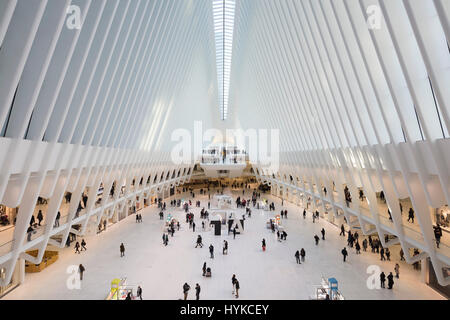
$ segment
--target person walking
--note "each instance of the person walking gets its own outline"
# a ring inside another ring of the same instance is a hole
[[[386,248],[385,252],[387,261],[391,261],[390,258],[390,252],[389,248]]]
[[[29,243],[32,239],[31,240],[32,236],[34,230],[32,226],[30,225],[27,230],[27,240]]]
[[[168,234],[163,235],[165,236],[165,246],[167,246],[169,241],[169,239]]]
[[[315,242],[315,244],[318,245],[320,238],[316,235],[314,236]]]
[[[81,247],[81,251],[85,250],[86,251],[87,251],[86,244],[85,240],[83,239],[82,238]]]
[[[233,239],[235,239],[237,231],[236,232],[236,227],[234,227],[233,230]]]
[[[394,268],[394,271],[396,275],[397,280],[399,278],[399,274],[400,270],[399,272],[400,267],[398,263],[397,262]]]
[[[400,257],[401,262],[402,261],[405,261],[404,254],[404,252],[402,248],[401,248],[399,253]]]
[[[366,253],[367,247],[367,243],[368,245],[367,239],[364,239],[362,243],[363,247],[363,251],[365,251]]]
[[[301,261],[303,262],[305,261],[305,257],[306,253],[303,247],[300,251]]]
[[[223,255],[229,254],[228,253],[228,243],[225,239],[224,241],[223,248]]]
[[[342,251],[341,252],[343,256],[343,261],[346,262],[346,258],[348,255],[348,253],[345,247],[344,247]]]
[[[39,210],[37,216],[38,222],[38,226],[41,226],[41,221],[42,223],[43,217],[42,210]]]
[[[385,288],[385,283],[386,277],[384,272],[381,272],[380,277],[381,288]]]
[[[345,238],[345,228],[343,223],[341,226],[341,229],[340,236],[344,236]]]
[[[434,226],[434,232],[436,243],[437,248],[439,248],[440,242],[442,235],[442,230],[440,226],[438,224],[435,228]]]
[[[120,255],[122,258],[125,254],[125,248],[123,243],[121,243],[120,248]]]
[[[81,264],[80,264],[78,269],[80,276],[80,280],[83,280],[83,274],[85,271],[85,267]]]
[[[79,251],[80,247],[80,243],[77,241],[75,245],[75,253],[81,254],[80,253],[80,249]]]
[[[325,240],[325,230],[323,227],[321,231],[322,236],[322,240]]]
[[[394,284],[393,275],[391,271],[387,277],[388,281],[388,289],[392,289]]]
[[[266,249],[266,242],[264,238],[262,241],[262,250],[265,251]]]
[[[61,216],[60,211],[58,211],[55,221],[54,227],[59,227],[59,222],[60,216],[60,214]]]
[[[189,289],[190,291],[190,287],[186,282],[183,286],[184,301],[185,300],[187,300]]]
[[[381,261],[385,261],[386,259],[384,255],[385,251],[383,247],[382,247],[380,251],[380,259]]]
[[[139,286],[138,285],[137,292],[137,298],[138,296],[140,300],[144,300],[142,298],[142,288]]]
[[[412,207],[409,209],[408,216],[408,220],[406,221],[410,222],[410,220],[413,224],[414,222],[414,211]]]
[[[202,268],[203,275],[202,273],[202,276],[205,276],[206,274],[206,272],[207,266],[205,261]]]
[[[197,248],[199,245],[201,249],[203,246],[202,241],[202,237],[199,235],[198,235],[195,248]]]
[[[235,292],[235,285],[237,280],[235,275],[234,273],[231,280],[232,282],[232,293],[234,296]]]
[[[301,264],[300,259],[300,252],[297,250],[295,254],[296,262],[297,264]]]
[[[210,244],[209,249],[210,254],[210,258],[213,259],[214,257],[214,248],[212,244]]]
[[[239,298],[239,293],[240,285],[238,280],[236,278],[235,286],[236,294],[236,298]]]
[[[356,254],[360,254],[361,252],[360,251],[361,247],[360,246],[359,241],[356,241],[355,247],[356,251]]]
[[[303,212],[303,218],[306,219],[306,209],[304,209]]]
[[[197,283],[195,288],[196,292],[196,300],[199,300],[201,288],[199,284]]]

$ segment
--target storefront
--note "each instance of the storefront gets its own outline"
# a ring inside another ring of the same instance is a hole
[[[427,257],[428,271],[427,277],[425,280],[428,285],[437,291],[442,294],[447,298],[450,299],[450,286],[443,286],[439,284],[437,279],[436,274],[430,259],[428,258]],[[450,276],[450,268],[443,268],[442,271],[444,277],[446,277]]]
[[[16,224],[14,223],[18,210],[17,208],[10,208],[3,205],[0,205],[0,228],[1,228],[9,226]]]
[[[441,227],[443,231],[445,231],[450,232],[450,210],[448,206],[449,205],[446,205],[439,208],[435,209],[435,223]]]
[[[19,259],[15,266],[15,267],[11,280],[8,285],[4,286],[0,286],[0,298],[2,297],[14,289],[22,283],[23,283],[24,278],[25,266],[25,262],[23,259]],[[6,275],[6,271],[4,268],[0,268],[0,277],[2,280],[5,279]]]

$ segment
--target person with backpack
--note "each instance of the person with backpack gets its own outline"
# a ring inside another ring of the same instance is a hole
[[[197,248],[199,245],[201,249],[203,246],[202,242],[202,238],[201,235],[198,235],[195,248]]]
[[[318,245],[320,238],[316,235],[314,236],[315,242],[315,244]]]

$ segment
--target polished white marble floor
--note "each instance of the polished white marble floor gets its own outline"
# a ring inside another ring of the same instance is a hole
[[[106,232],[86,238],[88,251],[75,255],[73,248],[61,250],[59,260],[39,274],[26,274],[25,282],[2,299],[103,299],[107,296],[112,278],[126,277],[129,284],[142,285],[144,299],[182,299],[182,285],[186,282],[190,284],[191,290],[188,299],[195,299],[195,284],[199,283],[202,289],[201,299],[235,299],[231,293],[231,276],[235,273],[240,283],[240,299],[282,299],[287,300],[308,299],[314,292],[314,285],[320,284],[321,277],[335,277],[339,283],[339,289],[346,299],[444,299],[441,295],[420,281],[420,273],[404,262],[400,263],[400,279],[395,279],[394,289],[368,289],[366,282],[370,274],[365,272],[370,265],[378,265],[387,274],[392,271],[397,259],[397,252],[393,252],[393,262],[380,261],[379,256],[368,252],[357,255],[348,247],[349,255],[347,263],[342,262],[341,250],[346,244],[346,238],[340,237],[338,228],[322,219],[313,224],[310,213],[305,221],[301,214],[303,209],[286,202],[284,208],[288,210],[288,219],[281,220],[288,234],[287,241],[278,242],[275,234],[266,228],[266,221],[272,213],[252,209],[252,218],[246,220],[245,233],[234,238],[223,229],[222,236],[214,236],[212,231],[201,231],[200,208],[194,208],[196,227],[195,234],[185,222],[185,214],[178,208],[170,208],[168,199],[166,215],[170,213],[181,220],[181,230],[169,239],[169,244],[166,248],[162,243],[163,222],[158,217],[159,210],[155,207],[142,209],[143,223],[136,223],[134,215],[108,228]],[[66,283],[70,275],[66,271],[69,266],[82,263],[86,269],[81,289],[68,289]],[[300,265],[295,264],[294,252],[304,247],[306,251],[306,262]],[[212,268],[212,278],[201,277],[203,261]],[[323,226],[326,231],[326,240],[315,245],[313,236],[319,234]],[[204,247],[194,249],[197,234],[202,234]],[[229,243],[229,255],[222,255],[222,243],[225,238]],[[121,241],[126,246],[126,256],[122,259],[118,251]],[[263,194],[276,203],[276,214],[281,210],[280,200]],[[215,248],[215,258],[210,260],[208,248],[211,243]],[[196,191],[196,199],[202,200],[202,206],[207,206],[207,196],[201,196]],[[261,252],[261,239],[266,238],[267,251]]]

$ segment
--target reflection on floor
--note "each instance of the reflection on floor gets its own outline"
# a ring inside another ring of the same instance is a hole
[[[231,276],[235,273],[240,283],[240,299],[307,299],[314,294],[314,285],[319,285],[322,277],[335,277],[339,283],[339,289],[346,299],[444,299],[441,295],[420,281],[420,273],[404,262],[400,263],[400,280],[395,279],[394,289],[368,289],[367,280],[370,275],[366,271],[369,266],[377,265],[387,274],[392,271],[398,258],[398,251],[392,252],[392,262],[379,261],[379,255],[367,252],[357,256],[353,249],[347,248],[350,254],[346,263],[342,261],[341,251],[346,243],[346,238],[340,237],[338,228],[322,219],[313,224],[310,213],[304,221],[302,214],[302,209],[284,201],[285,207],[288,212],[288,219],[283,219],[282,223],[288,235],[286,241],[278,242],[276,235],[266,228],[266,220],[275,213],[252,209],[252,217],[245,221],[245,233],[234,238],[223,231],[221,236],[214,236],[212,231],[202,231],[199,215],[200,208],[193,208],[196,221],[195,234],[185,222],[185,213],[179,208],[171,208],[167,199],[168,208],[166,212],[180,218],[182,229],[169,239],[169,245],[165,248],[162,243],[163,220],[159,220],[157,207],[149,207],[142,210],[143,223],[136,223],[134,215],[108,228],[106,232],[86,238],[88,251],[75,255],[73,248],[61,250],[59,261],[37,274],[27,274],[25,282],[3,299],[103,299],[108,295],[111,279],[126,276],[129,284],[142,285],[144,299],[182,299],[182,285],[186,282],[190,284],[191,290],[188,299],[195,299],[195,284],[199,283],[201,287],[201,299],[236,299],[232,296]],[[68,266],[82,263],[86,269],[81,289],[69,290],[66,283],[70,276],[66,271]],[[306,251],[306,262],[300,265],[295,264],[294,252],[303,247]],[[326,239],[316,246],[313,238],[323,227],[326,231]],[[202,266],[205,261],[212,270],[212,278],[202,277]],[[202,234],[204,247],[194,249],[197,234]],[[222,243],[225,238],[229,243],[229,255],[222,255]],[[280,199],[262,194],[276,203],[276,214],[281,210]],[[215,258],[210,260],[208,248],[211,243],[215,248]],[[207,196],[200,196],[196,194],[196,200],[201,200],[202,206],[207,207]],[[126,249],[125,257],[120,258],[119,247],[122,241]],[[261,252],[261,239],[266,238],[267,251]],[[242,215],[245,210],[237,209]]]

